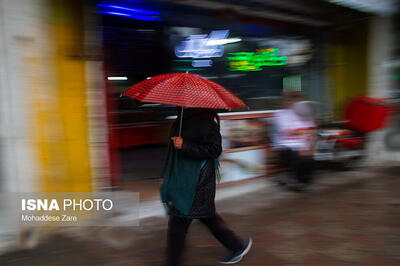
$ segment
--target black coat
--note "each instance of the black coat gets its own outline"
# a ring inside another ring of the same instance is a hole
[[[219,157],[222,151],[221,136],[219,126],[219,120],[217,114],[209,110],[204,110],[200,119],[203,127],[207,127],[208,134],[205,142],[197,142],[186,139],[183,134],[183,144],[181,150],[185,156],[207,161],[206,162],[201,170],[192,206],[188,215],[187,216],[180,213],[173,206],[170,210],[170,215],[185,216],[189,218],[202,218],[211,216],[215,214],[215,202],[216,178],[215,159]],[[185,128],[196,128],[199,124],[198,116],[194,117],[185,113],[184,116],[183,124]],[[177,132],[179,131],[179,123],[180,122],[176,122],[171,130],[172,136],[178,136]],[[203,123],[205,119],[208,123]],[[179,116],[177,120],[179,121]]]

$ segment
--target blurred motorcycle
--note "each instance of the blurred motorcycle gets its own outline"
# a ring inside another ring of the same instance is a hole
[[[366,154],[366,146],[368,134],[388,126],[390,115],[393,109],[393,101],[386,99],[380,99],[365,95],[356,97],[348,103],[345,112],[345,121],[325,123],[327,122],[320,122],[318,130],[315,155],[313,156],[316,161],[328,163],[338,169],[343,170],[351,170],[361,165],[362,160]]]

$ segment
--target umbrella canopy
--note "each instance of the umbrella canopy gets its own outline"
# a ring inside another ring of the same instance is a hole
[[[186,73],[171,73],[169,74],[163,74],[149,78],[134,85],[127,89],[122,95],[144,102],[158,103],[186,107],[195,107],[215,109],[228,109],[245,108],[247,107],[242,101],[229,91],[220,85],[216,83],[203,78],[197,75]]]

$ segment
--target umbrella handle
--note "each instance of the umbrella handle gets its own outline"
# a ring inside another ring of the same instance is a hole
[[[183,112],[183,107],[182,105],[181,110],[180,122],[179,127],[179,138],[181,135],[182,126]]]

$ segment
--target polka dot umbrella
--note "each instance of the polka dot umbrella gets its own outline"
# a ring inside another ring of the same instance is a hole
[[[186,73],[169,73],[151,77],[136,84],[127,89],[121,96],[125,96],[136,99],[142,102],[156,103],[180,106],[183,107],[192,107],[214,109],[226,109],[228,110],[247,107],[241,100],[228,90],[216,83],[206,79],[198,75]]]

